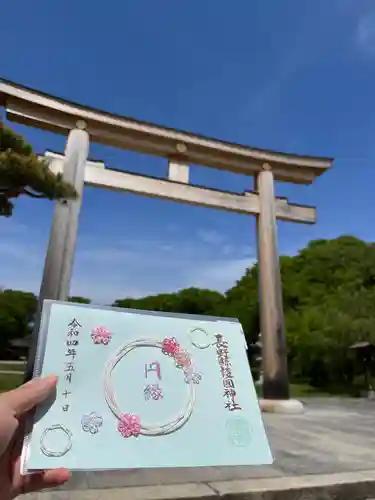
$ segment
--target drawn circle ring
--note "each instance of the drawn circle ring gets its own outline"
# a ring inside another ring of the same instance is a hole
[[[210,340],[210,334],[206,332],[207,331],[200,327],[192,328],[189,332],[189,337],[191,342],[196,348],[201,349],[205,349],[211,346],[215,343],[213,340]],[[199,334],[199,337],[201,333],[203,333],[206,341],[200,342],[198,336]]]
[[[149,347],[153,347],[162,350],[164,346],[162,342],[149,339],[139,339],[122,346],[118,349],[113,358],[109,360],[105,368],[104,375],[104,393],[106,401],[110,409],[116,418],[120,421],[124,412],[120,410],[112,383],[112,373],[117,364],[130,352],[136,348]],[[173,417],[168,423],[161,423],[149,424],[141,423],[140,430],[140,435],[151,436],[159,436],[169,434],[181,428],[189,419],[195,407],[196,397],[194,384],[192,378],[188,382],[188,397],[185,405],[178,414]]]
[[[226,423],[226,428],[230,442],[236,446],[241,447],[246,447],[250,445],[251,439],[251,430],[250,426],[248,422],[245,418],[239,417],[234,417],[228,419]]]
[[[42,434],[40,440],[40,447],[43,454],[49,457],[61,457],[65,455],[69,452],[72,447],[72,434],[70,430],[64,426],[60,424],[55,424],[45,429]],[[65,434],[67,438],[67,442],[65,446],[62,450],[58,451],[54,451],[47,448],[44,442],[48,434],[54,431],[61,431]]]

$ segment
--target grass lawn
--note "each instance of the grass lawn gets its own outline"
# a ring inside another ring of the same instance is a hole
[[[24,371],[26,364],[26,363],[22,361],[18,362],[16,361],[10,362],[6,362],[0,361],[0,371]]]
[[[298,398],[311,397],[331,397],[336,395],[340,395],[342,397],[353,397],[353,394],[342,392],[344,391],[339,391],[325,392],[321,389],[315,388],[307,384],[299,383],[291,383],[289,387],[290,387],[290,397],[298,399]],[[261,388],[258,386],[256,386],[257,395],[261,397]]]
[[[293,398],[300,398],[312,396],[319,397],[328,397],[332,396],[332,394],[326,393],[319,389],[313,387],[307,384],[290,384],[290,397]]]
[[[7,375],[4,374],[0,375],[0,392],[4,392],[15,388],[22,384],[23,380],[23,374],[18,375],[16,374],[11,374]]]

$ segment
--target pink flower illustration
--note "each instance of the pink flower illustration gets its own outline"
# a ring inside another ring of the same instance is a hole
[[[179,350],[175,355],[176,366],[179,368],[183,368],[185,371],[191,364],[191,357],[188,352],[187,352],[183,350]]]
[[[110,341],[112,337],[111,333],[104,327],[97,327],[92,330],[91,338],[92,338],[94,343],[97,344],[102,344],[107,345]]]
[[[123,437],[127,438],[132,436],[137,437],[139,436],[141,427],[140,424],[140,418],[138,415],[127,413],[122,415],[121,419],[118,424],[118,430]]]
[[[188,383],[192,382],[195,384],[199,384],[202,378],[201,374],[194,372],[192,371],[194,370],[187,370],[189,371],[185,372],[185,382]]]
[[[177,341],[176,338],[165,338],[162,343],[162,351],[163,353],[173,357],[179,352],[180,348],[180,346]]]

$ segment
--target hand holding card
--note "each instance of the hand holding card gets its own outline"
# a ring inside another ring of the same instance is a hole
[[[242,329],[237,320],[98,307],[87,305],[45,301],[35,365],[35,375],[46,373],[53,367],[60,377],[55,402],[39,406],[34,417],[32,429],[24,444],[24,472],[63,465],[72,470],[95,470],[170,467],[185,467],[271,464],[272,460],[249,367]]]

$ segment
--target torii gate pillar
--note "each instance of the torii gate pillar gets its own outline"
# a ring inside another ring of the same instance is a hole
[[[34,337],[37,337],[40,325],[42,308],[44,299],[67,300],[71,281],[78,230],[79,216],[81,210],[85,171],[89,148],[89,135],[84,121],[80,120],[76,122],[76,127],[69,132],[66,144],[64,157],[63,180],[73,185],[78,195],[77,200],[64,200],[56,202],[44,267],[37,310],[34,325]],[[26,367],[25,380],[32,378],[34,358],[34,354],[30,353]],[[35,341],[31,349],[36,350]]]
[[[274,400],[289,400],[289,392],[284,320],[282,301],[282,290],[277,243],[277,234],[273,172],[269,164],[264,164],[263,169],[255,178],[256,186],[259,196],[260,211],[257,217],[257,234],[259,277],[259,298],[260,324],[262,335],[263,390],[263,398]]]

